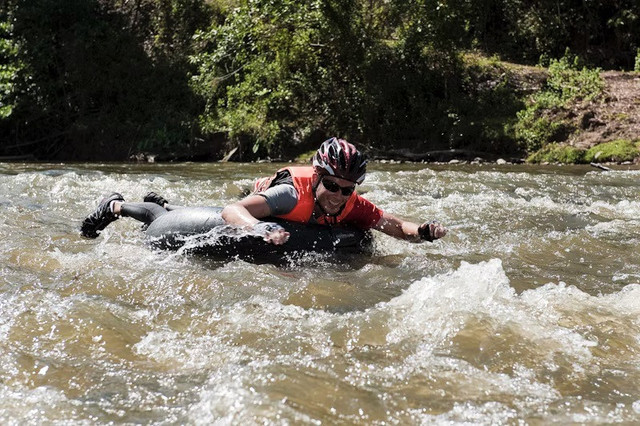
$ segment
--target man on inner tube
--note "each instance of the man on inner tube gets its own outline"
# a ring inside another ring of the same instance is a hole
[[[365,179],[367,159],[353,145],[344,140],[333,137],[325,141],[314,156],[312,166],[289,167],[279,170],[274,176],[260,179],[256,182],[253,194],[224,208],[222,212],[223,219],[230,224],[249,227],[264,234],[265,241],[278,245],[283,244],[289,239],[289,233],[276,223],[263,222],[259,219],[273,216],[296,222],[333,225],[339,223],[352,225],[364,230],[375,229],[397,238],[404,239],[412,242],[431,241],[444,237],[448,230],[437,222],[426,222],[420,225],[396,217],[382,210],[355,192],[356,185],[361,184]]]

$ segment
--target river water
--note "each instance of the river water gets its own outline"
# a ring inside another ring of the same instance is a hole
[[[137,222],[126,218],[113,223],[96,241],[79,238],[79,223],[105,193],[116,190],[134,202],[152,189],[176,204],[222,206],[239,198],[255,177],[271,174],[279,164],[171,164],[146,165],[0,164],[0,424],[103,424],[108,422],[135,424],[515,424],[640,422],[640,170],[600,171],[585,167],[372,165],[362,188],[364,196],[386,210],[416,221],[437,219],[451,227],[449,236],[435,243],[412,244],[376,234],[374,254],[345,260],[313,254],[284,266],[207,259],[149,249]]]

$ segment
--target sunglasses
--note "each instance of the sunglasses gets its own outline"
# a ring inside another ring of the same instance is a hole
[[[332,181],[329,181],[325,179],[321,181],[326,190],[327,190],[333,193],[340,191],[343,196],[350,196],[355,190],[355,186],[343,187]]]

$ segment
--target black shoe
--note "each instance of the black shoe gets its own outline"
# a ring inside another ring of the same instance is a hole
[[[166,204],[170,204],[169,203],[166,199],[154,192],[150,192],[144,197],[143,201],[145,202],[149,202],[154,203],[164,208]]]
[[[124,199],[120,193],[112,193],[100,202],[95,212],[86,217],[82,223],[81,228],[81,236],[88,238],[95,238],[100,234],[96,231],[101,231],[112,222],[119,218],[110,210],[110,203],[113,201],[120,201],[124,202]]]

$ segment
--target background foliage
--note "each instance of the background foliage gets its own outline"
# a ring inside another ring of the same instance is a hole
[[[579,58],[567,52],[560,60],[551,60],[548,69],[548,76],[545,87],[539,92],[535,94],[527,107],[516,114],[518,119],[515,129],[515,134],[518,139],[523,142],[527,151],[534,152],[550,143],[562,141],[571,133],[576,130],[571,120],[558,120],[558,111],[564,110],[569,102],[580,100],[592,100],[601,94],[605,85],[600,75],[600,69],[590,69],[580,64]],[[552,117],[545,114],[552,112]]]
[[[191,124],[201,102],[189,88],[187,55],[190,51],[191,36],[202,19],[200,15],[204,8],[199,2],[188,0],[122,2],[89,0],[15,0],[8,3],[1,16],[3,22],[0,49],[11,54],[2,57],[2,91],[0,100],[3,113],[0,123],[4,151],[8,154],[33,154],[39,158],[106,159],[120,159],[140,149],[164,149],[179,146],[189,141]]]
[[[123,159],[140,152],[152,152],[171,158],[214,158],[233,146],[241,148],[242,158],[293,156],[314,146],[327,135],[340,135],[373,151],[402,150],[421,152],[454,148],[499,153],[536,149],[555,138],[533,141],[521,132],[528,126],[540,125],[537,107],[525,106],[523,93],[517,92],[512,75],[498,64],[498,59],[552,67],[546,96],[569,96],[554,86],[555,67],[575,66],[561,59],[568,49],[583,61],[576,74],[587,79],[577,84],[595,84],[597,78],[585,76],[595,67],[633,70],[640,45],[640,4],[635,0],[416,0],[72,0],[4,0],[0,9],[0,156],[32,155],[40,159]],[[480,60],[467,52],[476,50],[490,60]]]

